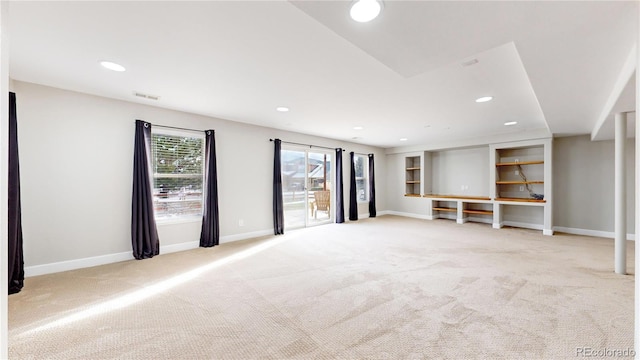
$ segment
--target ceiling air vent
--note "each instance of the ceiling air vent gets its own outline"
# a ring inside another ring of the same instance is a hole
[[[475,58],[473,59],[462,63],[462,66],[466,67],[469,66],[477,64],[479,62],[477,58],[476,60]]]
[[[159,100],[160,97],[159,96],[146,94],[140,92],[134,91],[133,93],[135,96],[151,100]]]

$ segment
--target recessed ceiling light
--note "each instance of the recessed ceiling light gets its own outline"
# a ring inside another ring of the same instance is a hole
[[[352,128],[355,130],[361,130],[365,129],[361,126],[356,126]]]
[[[350,11],[350,15],[352,19],[358,22],[368,22],[376,18],[380,14],[382,7],[381,1],[373,0],[357,0],[352,6]]]
[[[515,125],[519,122],[515,121],[511,121],[509,122],[505,122],[504,125],[506,126],[510,126]]]
[[[113,62],[107,61],[100,61],[100,64],[104,67],[110,70],[119,72],[123,72],[126,70],[123,66]]]
[[[288,112],[290,109],[287,107],[280,106],[275,109],[279,112]]]
[[[486,97],[481,97],[475,100],[477,103],[481,103],[490,101],[494,98],[491,96],[484,96]]]
[[[400,138],[399,141],[406,141],[409,139],[405,138]]]

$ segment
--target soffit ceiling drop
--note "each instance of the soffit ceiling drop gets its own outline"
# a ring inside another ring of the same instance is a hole
[[[637,2],[437,2],[387,1],[379,17],[368,23],[358,23],[349,18],[349,1],[189,2],[11,2],[9,6],[11,46],[10,75],[13,79],[231,120],[383,147],[410,146],[435,142],[452,142],[516,132],[522,134],[586,134],[591,133],[636,36]],[[99,67],[99,60],[112,60],[126,67],[127,71],[115,74]],[[151,102],[133,95],[134,91],[159,95],[159,100]],[[495,100],[480,105],[473,100],[488,94]],[[279,105],[291,108],[286,114],[274,110]],[[518,126],[504,127],[506,121],[518,121]],[[479,62],[469,66],[461,65],[474,59]]]

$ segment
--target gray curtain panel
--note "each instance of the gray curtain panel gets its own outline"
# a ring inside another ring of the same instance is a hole
[[[24,285],[23,237],[21,222],[20,178],[18,148],[17,123],[16,94],[10,91],[9,96],[9,109],[8,160],[8,266],[8,294],[12,294],[20,292]]]
[[[349,220],[354,221],[358,220],[357,195],[356,183],[355,166],[354,162],[355,160],[355,153],[350,151],[350,186],[349,209]]]
[[[159,254],[159,242],[154,214],[152,194],[153,190],[151,180],[151,124],[140,120],[136,120],[134,151],[133,182],[132,209],[132,220],[131,225],[133,254],[134,258],[139,260],[152,257]]]
[[[219,219],[218,198],[217,175],[216,147],[215,144],[215,130],[207,130],[205,133],[205,172],[204,201],[203,218],[200,241],[200,247],[211,247],[219,245]]]
[[[369,217],[376,217],[375,193],[375,183],[374,160],[374,154],[368,154],[369,166]]]
[[[336,182],[337,184],[335,192],[336,194],[336,223],[344,223],[345,219],[344,214],[343,187],[343,180],[342,157],[342,148],[335,149],[336,157],[336,166],[335,164],[336,172]]]
[[[284,220],[283,197],[282,189],[281,166],[281,139],[274,139],[274,159],[273,182],[273,208],[274,230],[274,235],[284,234]]]

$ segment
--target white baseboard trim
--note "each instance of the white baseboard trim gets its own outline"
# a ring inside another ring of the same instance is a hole
[[[52,263],[25,267],[25,277],[30,277],[91,267],[130,260],[134,259],[132,252],[117,253],[92,257],[71,260]],[[165,245],[160,244],[160,255],[189,250],[195,249],[199,247],[199,241],[192,241],[177,244]],[[273,235],[273,230],[258,231],[232,235],[222,236],[220,239],[220,244],[263,236],[269,235]]]
[[[377,211],[377,216],[380,216],[389,215],[389,211],[385,210],[381,211]]]
[[[25,277],[29,277],[54,273],[90,267],[118,262],[132,260],[134,259],[132,252],[122,252],[118,253],[98,256],[86,258],[71,260],[40,265],[30,266],[25,267]]]
[[[578,235],[590,236],[608,238],[615,239],[615,232],[611,232],[595,230],[574,228],[555,226],[552,228],[556,231],[561,232]],[[635,234],[627,234],[626,239],[631,241],[635,241]]]
[[[224,236],[221,237],[219,242],[220,244],[249,239],[263,236],[274,235],[274,229],[269,229],[267,230],[263,230],[244,233]]]
[[[199,247],[199,241],[190,241],[192,242],[187,242],[183,243],[168,245],[163,246],[161,243],[160,247],[160,255],[165,254],[176,252],[177,252],[194,249]]]
[[[368,213],[364,214],[358,214],[358,218],[359,220],[362,219],[369,218],[370,214]]]
[[[419,214],[409,213],[394,211],[387,211],[387,215],[393,215],[407,217],[419,219],[430,220],[429,217],[430,216]]]
[[[500,229],[504,226],[503,223],[492,223],[492,227],[495,229]]]

